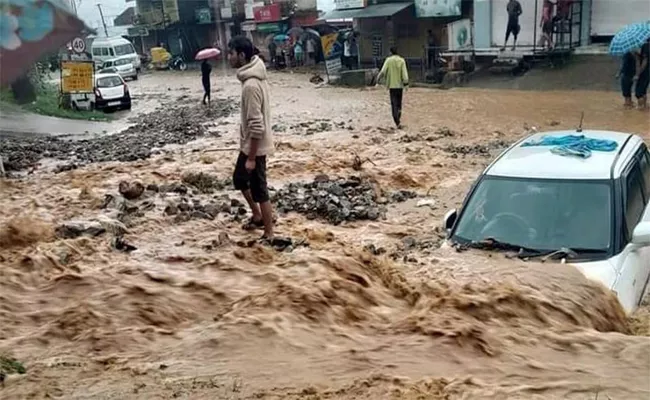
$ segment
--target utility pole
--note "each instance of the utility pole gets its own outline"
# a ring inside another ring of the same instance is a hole
[[[101,6],[101,4],[97,4],[99,11],[101,17],[102,23],[106,37],[108,37],[107,25],[106,25],[103,13]]]

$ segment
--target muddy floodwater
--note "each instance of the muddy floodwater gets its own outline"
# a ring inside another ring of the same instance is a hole
[[[269,179],[278,213],[277,235],[288,239],[281,248],[260,247],[252,242],[262,233],[241,230],[246,218],[240,195],[232,190],[229,180],[237,153],[239,84],[231,74],[213,78],[214,111],[201,107],[200,77],[196,74],[158,73],[129,84],[136,100],[132,113],[119,116],[137,126],[116,140],[90,141],[83,145],[55,142],[6,142],[0,150],[12,154],[13,178],[0,181],[0,397],[4,399],[468,399],[650,399],[650,319],[647,304],[631,317],[625,314],[612,294],[568,265],[514,261],[501,254],[443,248],[441,220],[446,211],[459,206],[473,180],[496,155],[514,141],[534,131],[575,129],[584,111],[584,127],[637,133],[650,140],[649,113],[622,109],[617,93],[590,91],[524,91],[464,88],[439,91],[413,88],[405,94],[404,130],[393,130],[387,93],[380,88],[358,90],[314,86],[304,74],[272,73],[272,109],[276,151],[268,163]],[[27,160],[19,157],[23,145],[32,149]],[[124,161],[104,161],[130,150]]]

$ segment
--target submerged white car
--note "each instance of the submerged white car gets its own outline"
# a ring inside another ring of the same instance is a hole
[[[626,312],[633,312],[643,299],[650,276],[650,155],[646,145],[638,135],[603,131],[585,131],[580,133],[563,131],[536,134],[520,141],[505,151],[487,167],[472,187],[460,211],[452,210],[446,214],[444,224],[448,237],[448,244],[463,246],[517,251],[521,258],[554,259],[574,265],[590,279],[600,282],[615,293]],[[527,146],[523,144],[540,141],[544,136],[556,137],[581,134],[588,138],[613,141],[617,144],[615,151],[593,151],[590,157],[563,156],[552,152],[549,146]]]

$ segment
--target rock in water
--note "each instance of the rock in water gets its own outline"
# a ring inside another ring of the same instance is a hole
[[[124,181],[119,182],[119,191],[122,196],[129,200],[135,200],[141,196],[145,189],[144,185],[138,181],[130,182]]]
[[[75,221],[69,221],[55,228],[55,232],[56,236],[62,239],[70,239],[82,236],[87,236],[96,237],[106,232],[106,229],[101,224],[97,222]]]

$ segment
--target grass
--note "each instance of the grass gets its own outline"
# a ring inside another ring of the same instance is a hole
[[[80,120],[104,121],[109,120],[108,116],[101,112],[93,111],[77,111],[70,109],[63,108],[59,106],[59,89],[57,85],[50,84],[46,84],[38,91],[36,100],[31,103],[17,106],[23,109],[37,114],[62,118]],[[0,91],[0,102],[8,104],[16,104],[12,92],[6,88]]]

